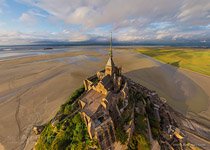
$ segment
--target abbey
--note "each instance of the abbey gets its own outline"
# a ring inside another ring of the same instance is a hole
[[[104,71],[97,72],[96,77],[97,75],[95,82],[91,81],[88,79],[84,80],[85,93],[79,100],[79,104],[81,108],[81,112],[80,113],[86,124],[90,138],[98,140],[99,144],[102,149],[113,149],[113,145],[116,140],[115,132],[114,123],[121,114],[123,110],[128,104],[129,91],[128,90],[128,84],[122,75],[121,68],[116,66],[113,60],[112,47],[110,45],[110,51],[109,58],[105,67]],[[122,104],[120,108],[116,105],[120,102]]]

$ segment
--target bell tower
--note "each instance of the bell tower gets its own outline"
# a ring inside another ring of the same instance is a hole
[[[105,67],[105,75],[108,75],[112,76],[114,72],[115,66],[113,59],[112,46],[112,31],[111,33],[110,37],[111,35],[110,40],[110,47],[109,58]]]

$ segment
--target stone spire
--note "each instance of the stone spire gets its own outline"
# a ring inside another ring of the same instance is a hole
[[[112,47],[112,33],[111,31],[110,44],[110,49],[109,58],[106,65],[105,70],[106,74],[108,74],[112,75],[113,72],[115,67],[113,66],[115,66],[114,63],[113,59],[111,58],[113,58]]]
[[[113,57],[112,48],[112,33],[111,31],[110,40],[110,57],[112,58]]]

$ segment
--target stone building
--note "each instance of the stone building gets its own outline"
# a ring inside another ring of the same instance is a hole
[[[89,135],[91,139],[97,139],[102,149],[113,149],[113,146],[116,140],[115,134],[115,130],[114,126],[115,118],[121,115],[122,110],[119,109],[117,105],[120,100],[125,108],[128,103],[128,85],[121,74],[121,67],[118,67],[114,64],[112,52],[112,48],[110,45],[110,53],[109,58],[105,67],[105,70],[96,73],[96,81],[94,82],[88,79],[84,80],[85,93],[79,100],[79,104],[81,108],[81,115],[85,122],[88,130]]]

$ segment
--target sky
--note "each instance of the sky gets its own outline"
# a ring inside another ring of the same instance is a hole
[[[156,43],[161,42],[189,42],[210,43],[210,0],[0,0],[0,45],[29,44],[36,44],[46,42],[79,42],[86,41],[103,42],[109,39],[110,32],[112,32],[114,41],[123,42],[137,42],[135,43],[154,42]]]

